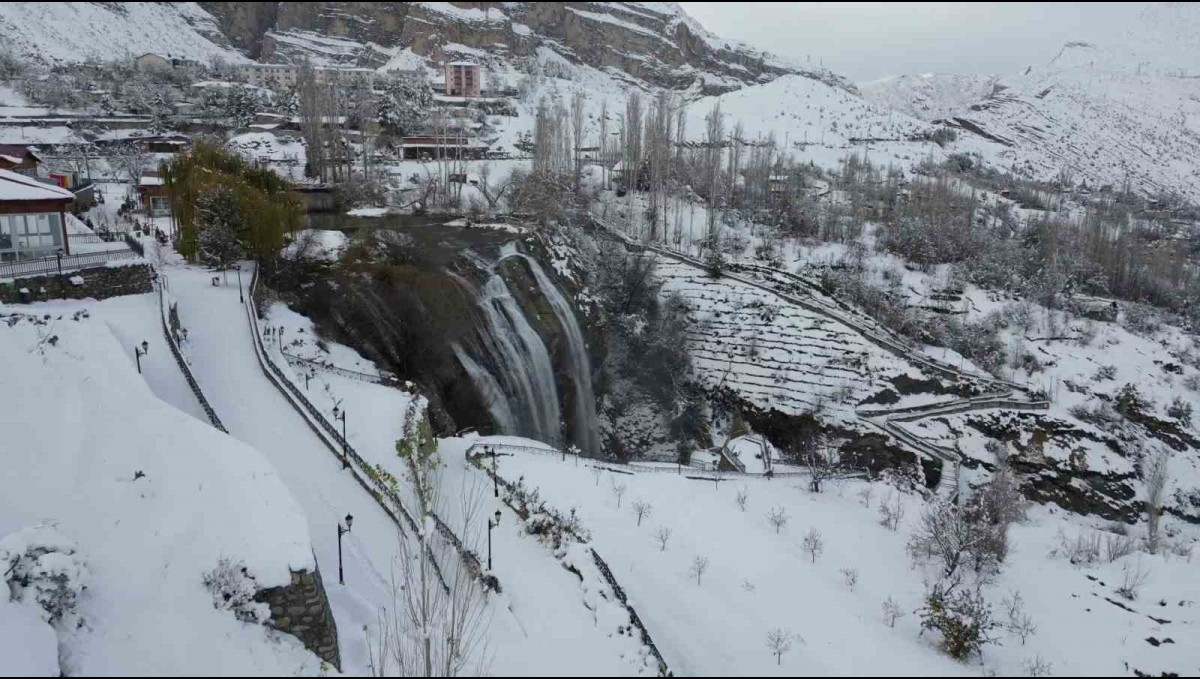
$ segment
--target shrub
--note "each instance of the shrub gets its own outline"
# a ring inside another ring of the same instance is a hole
[[[1168,416],[1177,420],[1186,427],[1190,427],[1192,423],[1193,406],[1190,403],[1177,396],[1172,402],[1167,410]]]
[[[926,597],[924,606],[919,610],[922,630],[935,630],[941,633],[942,639],[940,646],[944,652],[957,659],[964,660],[974,654],[981,656],[983,646],[996,640],[990,633],[1001,625],[993,619],[991,609],[979,590],[944,591],[941,585],[936,585]]]
[[[49,525],[39,525],[22,530],[0,540],[0,571],[4,576],[8,591],[2,594],[20,602],[28,596],[42,608],[48,623],[70,628],[81,626],[83,622],[77,619],[78,601],[90,581],[90,571],[78,552],[75,544]]]
[[[242,622],[260,624],[266,622],[270,617],[270,610],[267,604],[254,601],[254,597],[258,590],[257,583],[242,562],[234,562],[227,558],[222,558],[214,569],[204,574],[202,582],[212,595],[214,608],[232,611],[235,617]]]

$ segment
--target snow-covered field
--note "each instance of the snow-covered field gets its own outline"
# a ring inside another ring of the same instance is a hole
[[[820,494],[809,493],[805,479],[732,478],[716,483],[667,473],[621,474],[593,469],[590,462],[513,451],[498,462],[502,478],[523,481],[561,512],[576,509],[597,550],[610,564],[675,674],[818,676],[827,675],[934,675],[1027,674],[1027,663],[1039,657],[1051,665],[1054,675],[1124,675],[1131,672],[1197,672],[1199,581],[1194,560],[1136,555],[1094,568],[1074,567],[1059,553],[1059,532],[1070,536],[1091,530],[1086,523],[1059,512],[1037,509],[1010,533],[1012,552],[999,578],[984,591],[1002,619],[1001,600],[1018,591],[1038,629],[1027,641],[1001,630],[997,645],[984,648],[983,662],[954,663],[935,649],[933,634],[921,635],[916,610],[924,591],[923,570],[912,566],[903,546],[925,503],[912,495],[899,495],[906,514],[896,533],[879,525],[878,503],[898,491],[873,483],[870,508],[862,505],[863,481],[846,481]],[[1113,593],[1127,561],[1151,573],[1136,602],[1127,602]],[[800,637],[778,665],[766,646],[767,633],[779,627]],[[811,528],[820,531],[825,547],[814,563],[800,543]],[[881,606],[890,596],[905,614],[892,628],[883,622]],[[776,533],[766,515],[781,506],[788,522]],[[639,527],[633,505],[646,500],[652,508]],[[692,568],[696,557],[709,559],[698,585]],[[843,569],[856,569],[857,583],[849,587]],[[742,489],[748,495],[744,512],[735,500]],[[670,530],[665,549],[657,536],[663,528]],[[612,488],[625,486],[620,503]]]

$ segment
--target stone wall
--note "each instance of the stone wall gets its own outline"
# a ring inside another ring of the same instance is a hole
[[[10,283],[0,283],[0,303],[21,303],[19,291],[24,288],[30,291],[30,301],[34,302],[58,299],[78,299],[91,298],[99,300],[117,296],[149,293],[153,291],[151,266],[147,263],[116,267],[101,267],[64,273],[61,279],[58,274],[16,279]],[[84,281],[77,285],[70,281],[80,278]]]
[[[300,639],[304,646],[323,660],[341,669],[336,625],[322,581],[318,567],[314,572],[305,571],[291,572],[291,585],[261,590],[255,597],[256,601],[267,603],[271,611],[271,618],[268,624],[278,630],[292,635]]]

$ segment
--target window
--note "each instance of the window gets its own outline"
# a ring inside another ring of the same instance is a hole
[[[11,219],[9,215],[0,215],[0,251],[7,251],[13,249],[13,237]]]

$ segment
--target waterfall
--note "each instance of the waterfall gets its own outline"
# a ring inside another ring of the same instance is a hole
[[[570,304],[535,260],[520,253],[510,244],[503,249],[499,260],[491,264],[470,258],[490,275],[477,295],[484,322],[479,329],[480,345],[474,358],[459,344],[452,345],[454,353],[485,401],[489,413],[503,433],[528,436],[555,445],[565,445],[560,403],[550,353],[541,337],[530,323],[499,272],[499,263],[511,257],[520,257],[526,262],[541,292],[553,310],[567,343],[566,356],[575,389],[574,444],[587,453],[600,452],[600,441],[591,376],[590,361],[583,333]],[[469,288],[470,284],[460,277],[450,274]]]
[[[520,256],[527,262],[543,294],[549,302],[568,340],[568,358],[575,388],[575,445],[585,452],[597,453],[600,449],[599,429],[595,406],[590,359],[583,333],[571,305],[534,259],[506,247],[503,253],[507,256]]]

